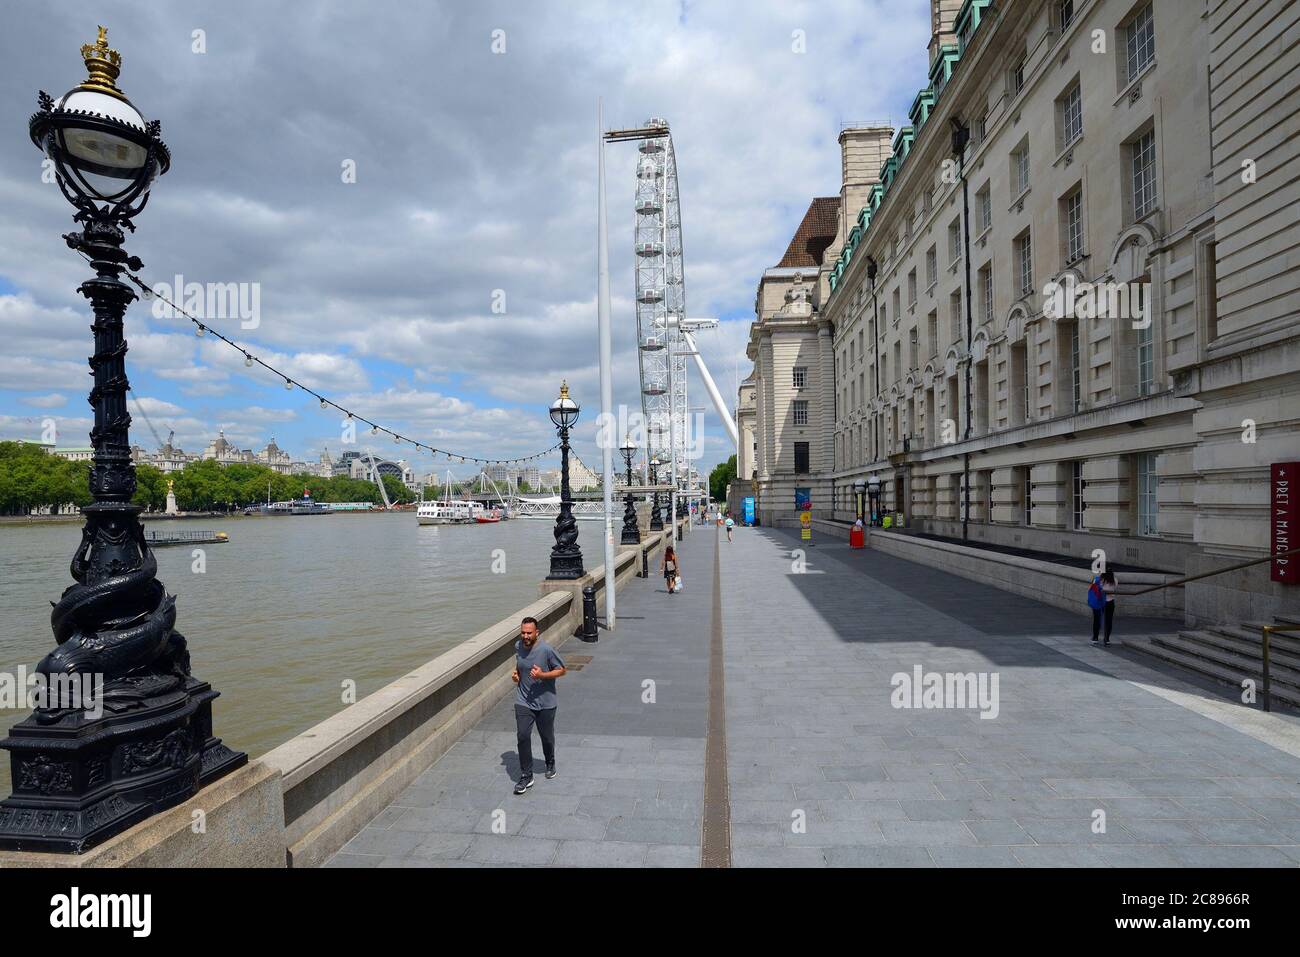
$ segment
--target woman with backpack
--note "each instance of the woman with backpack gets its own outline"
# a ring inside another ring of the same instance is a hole
[[[661,560],[661,568],[669,595],[673,594],[675,590],[676,580],[680,572],[680,567],[674,548],[670,545],[665,548]]]
[[[1113,572],[1107,569],[1094,578],[1088,591],[1088,603],[1092,611],[1092,643],[1096,645],[1104,622],[1104,645],[1108,646],[1112,629],[1115,607],[1115,595],[1117,591],[1117,582]]]

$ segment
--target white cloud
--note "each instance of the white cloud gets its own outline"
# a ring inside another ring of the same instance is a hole
[[[63,407],[67,402],[67,397],[59,393],[53,393],[41,396],[26,396],[20,397],[19,401],[26,405],[38,408],[44,408],[49,409]]]
[[[679,166],[689,315],[730,315],[750,309],[758,276],[780,256],[810,198],[839,190],[839,124],[901,115],[925,80],[929,6],[924,0],[825,0],[764,5],[728,3],[573,4],[562,13],[495,0],[473,4],[334,6],[306,18],[276,6],[235,2],[206,11],[208,35],[224,38],[201,57],[189,52],[190,13],[137,0],[116,3],[114,31],[125,39],[123,85],[148,116],[160,118],[175,159],[126,245],[144,260],[146,279],[260,283],[262,317],[257,330],[221,330],[318,392],[376,396],[374,414],[401,431],[437,428],[490,452],[495,443],[551,441],[544,410],[565,376],[588,411],[596,407],[595,239],[596,93],[604,95],[606,125],[631,125],[658,114],[672,122]],[[0,138],[0,275],[23,292],[0,298],[0,327],[13,334],[0,365],[0,409],[8,390],[83,392],[90,344],[88,305],[74,291],[89,270],[58,238],[71,227],[70,210],[54,186],[39,182],[39,154],[21,137]],[[131,380],[211,431],[253,403],[270,410],[273,378],[179,320],[154,320],[144,302],[128,312]],[[66,59],[86,37],[76,10],[28,4],[6,20],[8,83],[0,91],[8,116],[32,111],[35,89],[77,81]],[[616,403],[639,406],[632,298],[632,210],[636,148],[628,143],[607,150]],[[748,375],[744,323],[729,323],[699,343],[727,400],[734,403],[734,380]],[[307,64],[344,64],[327,98]],[[303,443],[329,431],[305,416],[283,424]],[[492,56],[488,38],[496,26],[507,30],[508,54]],[[343,184],[340,163],[354,158],[358,182]],[[506,315],[489,311],[496,288],[507,294]],[[790,49],[794,29],[806,31],[807,54]],[[692,405],[708,402],[692,372]],[[297,408],[303,396],[285,392],[282,401]],[[469,410],[449,405],[459,391]]]

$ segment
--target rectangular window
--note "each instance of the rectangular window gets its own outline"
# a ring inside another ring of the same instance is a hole
[[[1025,56],[1021,56],[1012,69],[1011,74],[1011,84],[1013,96],[1018,94],[1024,89],[1026,60]]]
[[[916,304],[918,295],[917,282],[917,272],[913,268],[908,275],[907,282],[909,301],[909,305],[913,306]]]
[[[1078,413],[1081,408],[1081,361],[1079,324],[1077,320],[1071,324],[1071,365],[1072,387],[1072,411]]]
[[[963,339],[963,326],[962,293],[958,290],[950,294],[949,305],[949,344],[955,344]]]
[[[1058,19],[1062,32],[1066,29],[1074,19],[1074,0],[1059,0],[1058,5]]]
[[[1126,63],[1125,82],[1131,82],[1150,66],[1155,59],[1153,9],[1150,3],[1134,15],[1124,28]]]
[[[940,344],[938,338],[938,328],[937,311],[932,311],[927,318],[927,322],[928,340],[927,347],[931,355],[937,355],[940,349]]]
[[[793,421],[795,426],[808,426],[808,404],[807,400],[795,400],[793,403]]]
[[[937,281],[937,248],[933,246],[927,251],[926,258],[926,279],[927,289],[934,286]]]
[[[987,137],[987,124],[988,114],[986,110],[976,119],[974,131],[977,143],[982,143]]]
[[[1083,133],[1081,98],[1081,87],[1077,81],[1058,102],[1060,129],[1060,138],[1059,149],[1064,150],[1074,143]]]
[[[806,386],[807,372],[807,367],[795,366],[792,370],[792,384],[795,389],[801,389]]]
[[[1029,295],[1033,289],[1032,250],[1030,233],[1027,229],[1023,234],[1014,241],[1014,260],[1016,264],[1019,294],[1023,296]]]
[[[1065,256],[1066,266],[1070,265],[1081,259],[1084,253],[1084,239],[1081,189],[1077,189],[1064,199],[1062,204]]]
[[[1151,212],[1156,206],[1155,144],[1153,130],[1149,130],[1132,143],[1131,150],[1132,195],[1133,214],[1135,219],[1139,219]]]
[[[1148,319],[1145,327],[1137,330],[1137,378],[1139,395],[1144,396],[1150,395],[1154,389],[1154,354],[1153,325]]]
[[[892,296],[893,302],[893,310],[896,324],[901,317],[901,292],[899,288],[896,288],[893,292]]]
[[[1085,508],[1083,493],[1085,486],[1083,475],[1082,461],[1075,461],[1071,463],[1072,469],[1072,484],[1071,488],[1072,502],[1072,529],[1081,531],[1084,527],[1083,517]]]
[[[980,290],[982,305],[981,322],[990,322],[993,317],[993,280],[991,264],[982,268],[979,273]]]
[[[810,472],[810,455],[809,450],[810,446],[808,442],[794,442],[794,472],[802,474]]]
[[[1032,486],[1031,469],[1026,466],[1023,470],[1023,523],[1027,527],[1032,526]]]
[[[1026,142],[1012,153],[1012,197],[1018,197],[1030,188],[1030,157],[1028,143]]]
[[[1137,456],[1138,501],[1138,515],[1139,535],[1158,535],[1158,506],[1157,502],[1158,484],[1155,453],[1142,453]]]
[[[1008,425],[1024,424],[1028,417],[1028,383],[1027,376],[1026,345],[1022,342],[1011,346],[1010,351],[1010,362],[1007,370],[1008,382],[1007,392],[1008,412]]]
[[[977,228],[980,234],[992,227],[991,188],[990,184],[986,183],[982,189],[977,193],[976,201],[977,219]]]
[[[962,248],[960,228],[960,219],[955,219],[948,225],[948,236],[950,256],[950,264],[954,264],[960,261],[962,257]]]
[[[919,369],[918,354],[918,341],[919,337],[917,327],[912,327],[909,332],[909,368],[913,370]]]

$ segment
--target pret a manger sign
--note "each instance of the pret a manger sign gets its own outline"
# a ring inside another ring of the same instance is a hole
[[[1300,546],[1300,461],[1271,464],[1270,487],[1270,520],[1272,553],[1276,556]],[[1271,580],[1291,584],[1300,583],[1300,554],[1275,558],[1271,563]]]

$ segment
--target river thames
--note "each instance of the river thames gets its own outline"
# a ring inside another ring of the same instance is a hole
[[[147,531],[211,530],[228,532],[229,543],[202,545],[205,570],[199,572],[193,545],[158,548],[159,578],[177,599],[177,630],[187,637],[194,673],[222,693],[214,705],[216,735],[254,758],[343,708],[344,682],[355,681],[357,700],[534,601],[548,568],[553,522],[519,519],[492,525],[418,526],[414,512],[205,519],[146,522]],[[49,620],[50,605],[72,581],[67,567],[80,538],[80,523],[0,525],[0,670],[13,674],[21,664],[29,670],[55,646]],[[600,524],[583,522],[581,542],[589,566],[602,563]],[[8,752],[0,756],[0,797],[9,793]],[[0,710],[5,733],[27,710]]]

